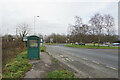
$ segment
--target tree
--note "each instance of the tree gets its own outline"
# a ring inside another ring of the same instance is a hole
[[[115,30],[114,30],[113,26],[114,28],[115,22],[114,24],[114,19],[111,15],[107,14],[108,15],[104,15],[104,27],[106,31],[107,36],[106,34],[107,37],[107,41],[110,41],[110,37],[112,37],[109,35],[114,35]]]
[[[27,36],[30,31],[30,26],[28,24],[24,23],[23,24],[19,24],[17,25],[19,32],[19,36],[22,38]]]
[[[78,42],[85,42],[86,38],[85,40],[87,34],[89,34],[89,26],[87,24],[83,24],[82,19],[81,17],[77,16],[75,16],[75,24],[73,25],[69,25],[69,32],[71,32],[71,37],[74,39],[71,41]]]
[[[107,35],[111,35],[109,34],[113,33],[114,29],[113,26],[115,25],[114,20],[114,19],[111,15],[107,14],[108,15],[104,15],[104,26],[107,32]]]
[[[117,40],[117,38],[114,32],[115,32],[114,27],[113,29],[114,25],[114,18],[110,15],[102,15],[98,13],[96,13],[96,15],[95,13],[93,17],[91,17],[90,21],[89,19],[89,24],[85,24],[82,22],[82,18],[78,16],[75,16],[75,24],[69,24],[68,26],[68,30],[70,42],[94,42],[94,46],[95,46],[95,42],[96,44],[97,42],[99,47],[101,45],[99,44],[107,41],[112,42],[115,40]]]
[[[38,36],[41,38],[39,39],[43,39],[43,35],[39,33]]]
[[[97,33],[96,22],[95,18],[96,19],[97,18],[93,17],[89,20],[90,26],[90,33],[94,35]]]
[[[53,33],[47,37],[47,42],[60,43],[65,43],[67,39],[67,36],[63,34],[57,34]]]
[[[78,16],[75,16],[75,24],[71,27],[73,27],[72,30],[71,34],[75,37],[72,38],[74,38],[74,42],[77,42],[75,41],[80,42],[83,40],[82,33],[83,30],[82,29],[83,25],[82,27],[83,22],[82,24],[82,18]]]
[[[100,37],[102,33],[102,31],[104,24],[103,20],[104,20],[103,16],[101,14],[97,13],[91,18],[90,23],[91,21],[91,25],[93,25],[93,34],[95,29],[96,31],[97,36],[98,34],[98,46],[99,48],[99,44],[101,40],[100,41]]]
[[[92,17],[89,21],[90,25],[90,33],[93,35],[90,37],[94,37],[92,38],[93,40],[92,39],[93,42],[95,47],[95,34],[97,34],[97,29],[96,25],[97,27],[96,22],[97,24],[96,16]]]

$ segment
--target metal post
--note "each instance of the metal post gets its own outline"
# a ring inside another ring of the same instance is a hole
[[[35,34],[35,18],[40,16],[34,16],[34,36]]]
[[[34,17],[34,36],[35,34],[35,15]]]
[[[24,40],[24,50],[26,46],[26,45]]]

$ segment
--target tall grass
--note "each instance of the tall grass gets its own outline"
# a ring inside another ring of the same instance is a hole
[[[27,51],[25,51],[21,53],[15,58],[7,64],[6,63],[4,70],[3,68],[3,73],[2,74],[3,78],[24,78],[25,73],[32,68],[32,64],[27,63],[29,62],[27,58]]]
[[[5,65],[13,59],[21,52],[24,50],[24,43],[18,40],[14,41],[10,41],[2,40],[2,67],[4,68]]]

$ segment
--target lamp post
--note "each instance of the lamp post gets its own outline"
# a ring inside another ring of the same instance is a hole
[[[34,16],[34,36],[35,34],[35,18],[40,16]]]

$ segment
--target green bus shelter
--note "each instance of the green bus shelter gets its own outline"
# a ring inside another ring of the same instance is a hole
[[[40,38],[38,36],[32,35],[33,36],[28,36],[27,39],[27,55],[28,59],[40,59],[40,53],[39,55],[40,49]]]

